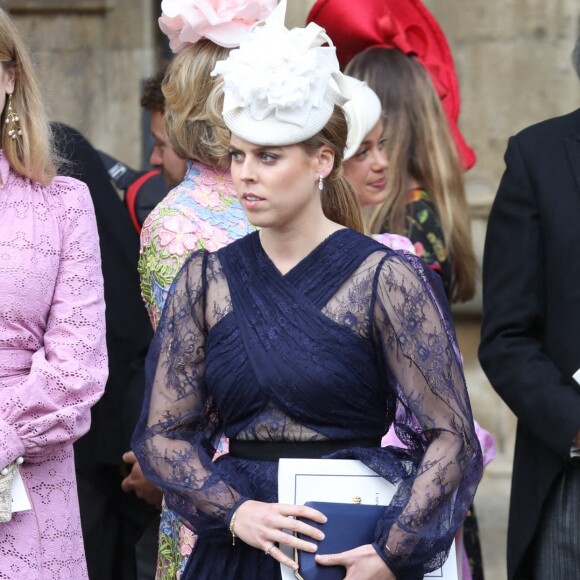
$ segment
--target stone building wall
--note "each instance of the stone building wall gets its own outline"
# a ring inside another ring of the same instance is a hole
[[[141,112],[139,101],[142,80],[152,74],[156,67],[156,15],[161,2],[150,0],[7,0],[5,3],[32,52],[52,119],[68,123],[86,134],[93,143],[134,167],[139,167],[141,162]]]

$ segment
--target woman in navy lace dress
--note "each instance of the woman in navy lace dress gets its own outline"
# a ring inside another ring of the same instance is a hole
[[[280,579],[280,563],[296,567],[279,549],[281,544],[314,552],[315,544],[284,532],[290,528],[318,540],[321,533],[295,516],[323,522],[324,515],[307,507],[277,504],[277,458],[286,456],[355,458],[400,487],[377,527],[375,542],[335,556],[317,556],[319,564],[345,566],[347,578],[415,579],[440,566],[473,498],[481,473],[481,456],[448,312],[434,301],[428,276],[419,259],[395,252],[360,233],[361,220],[355,194],[339,175],[348,126],[340,107],[347,99],[333,48],[321,46],[330,40],[317,25],[289,31],[283,27],[284,1],[265,26],[258,26],[243,44],[213,71],[225,78],[224,118],[231,131],[232,177],[250,221],[262,229],[213,253],[202,250],[191,256],[172,285],[148,360],[149,384],[144,410],[133,444],[147,477],[162,488],[168,505],[198,531],[199,537],[184,574],[185,579]],[[380,447],[380,440],[392,422],[409,449],[403,453]],[[230,453],[212,461],[221,432],[230,438]]]

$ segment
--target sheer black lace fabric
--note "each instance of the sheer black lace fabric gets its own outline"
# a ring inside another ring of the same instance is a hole
[[[232,546],[227,525],[234,509],[246,499],[277,502],[277,463],[245,460],[226,455],[213,462],[218,436],[257,441],[296,441],[380,438],[394,421],[397,434],[410,449],[348,449],[333,456],[359,459],[400,488],[377,528],[375,548],[399,578],[416,578],[440,566],[472,501],[483,467],[450,316],[443,302],[436,301],[443,289],[417,258],[391,250],[356,232],[340,229],[284,276],[265,255],[256,232],[211,255],[203,250],[191,256],[173,284],[148,359],[148,388],[143,412],[133,443],[146,475],[163,489],[168,505],[199,533],[199,541],[190,559],[185,577],[255,578],[280,576],[277,562],[248,546]]]

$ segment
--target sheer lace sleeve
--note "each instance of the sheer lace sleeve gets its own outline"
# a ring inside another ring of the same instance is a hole
[[[212,274],[207,252],[203,250],[192,254],[172,284],[146,363],[147,385],[143,411],[133,439],[132,446],[140,462],[146,477],[162,489],[167,505],[194,529],[207,535],[212,531],[227,532],[227,524],[231,511],[245,498],[229,484],[228,462],[211,462],[222,430],[220,418],[206,388],[205,375],[205,347],[207,328],[205,315],[207,286]]]
[[[375,547],[399,579],[422,576],[443,564],[456,531],[462,523],[472,502],[482,471],[481,451],[477,439],[448,306],[434,297],[442,293],[430,287],[427,274],[416,257],[389,255],[383,259],[375,279],[375,298],[373,308],[375,331],[400,404],[395,427],[398,435],[416,452],[417,463],[415,476],[402,484],[385,520],[379,525]]]

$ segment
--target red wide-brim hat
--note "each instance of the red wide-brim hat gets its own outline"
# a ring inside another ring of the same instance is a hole
[[[381,47],[398,49],[406,55],[413,56],[426,68],[441,99],[463,167],[467,170],[475,164],[476,157],[474,152],[464,139],[457,124],[460,112],[460,94],[455,67],[450,48],[443,31],[433,16],[419,0],[318,0],[308,14],[307,22],[314,22],[324,28],[336,46],[338,59],[343,69],[354,56],[369,48]]]

